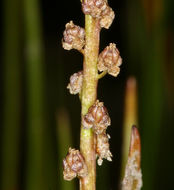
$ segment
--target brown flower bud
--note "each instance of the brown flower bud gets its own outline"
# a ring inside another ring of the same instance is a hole
[[[107,110],[102,101],[100,103],[98,99],[89,109],[87,114],[83,117],[82,123],[84,127],[85,128],[89,129],[89,128],[93,127],[93,129],[96,134],[100,134],[104,132],[106,129],[111,123],[109,115]]]
[[[63,170],[64,179],[69,181],[76,177],[76,176],[81,177],[85,177],[87,174],[87,167],[85,163],[84,159],[79,150],[77,150],[69,148],[69,152],[66,157],[63,161],[63,165],[64,171]]]
[[[100,19],[99,20],[100,26],[105,28],[108,29],[112,23],[113,19],[114,19],[115,15],[113,11],[109,6],[107,2],[107,0],[84,0],[82,3],[82,9],[85,15],[86,14],[90,15],[94,18]]]
[[[98,135],[97,136],[96,151],[97,156],[99,157],[98,162],[97,160],[98,165],[102,165],[103,159],[107,159],[108,161],[112,161],[111,156],[112,158],[112,153],[110,152],[109,145],[109,140],[110,136],[105,133],[103,133]]]
[[[84,41],[85,35],[85,30],[82,28],[76,25],[74,25],[73,21],[70,21],[70,22],[66,24],[64,34],[63,32],[63,37],[62,44],[64,49],[69,50],[74,49],[72,48],[79,50],[80,50],[84,47],[85,43],[85,39]]]
[[[70,78],[70,82],[67,87],[70,91],[71,94],[77,94],[81,92],[82,85],[83,81],[83,72],[81,71],[77,72],[79,73],[74,73]]]
[[[119,74],[120,70],[119,66],[122,64],[122,58],[120,56],[119,50],[117,49],[115,44],[114,43],[110,43],[109,46],[108,46],[100,53],[98,61],[98,70],[101,71],[105,71],[107,70],[109,74],[115,77]]]
[[[104,28],[108,29],[112,23],[115,17],[114,11],[108,6],[107,7],[103,12],[102,10],[102,13],[100,21],[100,26]]]
[[[90,15],[94,18],[100,18],[103,10],[105,10],[107,6],[107,1],[105,0],[83,0],[82,5],[82,9],[84,14],[86,14]]]

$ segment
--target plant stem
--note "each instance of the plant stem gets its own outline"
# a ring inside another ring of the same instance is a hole
[[[41,190],[47,189],[46,185],[46,181],[44,177],[45,173],[44,156],[44,128],[45,124],[44,103],[44,69],[43,65],[44,65],[42,37],[41,26],[41,20],[39,8],[39,1],[35,0],[24,0],[24,12],[25,26],[26,48],[26,70],[27,92],[27,152],[27,157],[26,180],[26,190],[31,190],[43,189]]]
[[[71,126],[68,113],[66,109],[65,108],[61,108],[57,113],[56,115],[57,123],[57,131],[58,149],[58,159],[62,159],[66,153],[67,148],[68,150],[69,144],[71,148],[73,145],[72,140],[71,129],[70,131]],[[75,190],[75,185],[74,181],[72,181],[69,183],[68,183],[64,180],[63,180],[62,176],[58,179],[60,179],[60,189],[63,190]],[[58,171],[60,171],[64,168],[62,168],[62,163],[59,162],[58,169],[59,167]]]
[[[2,54],[3,60],[1,60],[3,64],[3,69],[2,73],[4,78],[3,79],[4,88],[3,91],[3,103],[4,107],[3,112],[3,120],[1,136],[1,143],[2,143],[0,152],[1,156],[1,174],[2,176],[0,180],[0,189],[3,190],[15,189],[19,189],[19,176],[20,172],[19,168],[20,160],[20,145],[21,113],[21,87],[22,83],[21,70],[21,39],[20,35],[21,31],[21,1],[19,0],[13,1],[7,0],[3,2],[3,6],[2,10],[3,14],[3,25],[2,29],[3,33],[3,38],[2,36],[3,43]]]
[[[104,77],[107,73],[107,71],[103,71],[102,73],[98,74],[98,79],[100,79]]]
[[[94,19],[90,16],[86,14],[85,19],[86,44],[84,52],[83,74],[84,76],[83,80],[82,93],[82,109],[81,113],[83,117],[86,113],[87,113],[90,106],[95,102],[97,95],[98,72],[97,68],[97,64],[99,48],[99,41],[100,27],[98,21]],[[80,148],[80,150],[83,155],[88,168],[88,175],[80,180],[80,190],[95,190],[96,176],[96,165],[95,144],[95,136],[93,133],[91,129],[83,129],[83,126],[81,126]]]

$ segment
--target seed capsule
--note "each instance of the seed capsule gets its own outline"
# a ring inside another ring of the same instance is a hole
[[[85,35],[85,30],[82,28],[76,25],[74,25],[73,21],[70,21],[70,22],[66,24],[64,34],[63,32],[63,37],[62,44],[64,49],[69,50],[74,49],[72,48],[79,50],[80,50],[84,47],[85,43],[85,39],[84,41]]]
[[[122,58],[120,56],[119,50],[117,49],[115,44],[114,43],[110,43],[109,46],[108,46],[100,53],[98,61],[98,70],[101,71],[105,71],[107,70],[109,74],[115,77],[119,74],[120,70],[119,66],[122,64]]]
[[[69,148],[69,152],[66,157],[63,161],[63,165],[64,171],[63,170],[64,179],[69,181],[76,177],[76,176],[81,177],[85,177],[87,174],[87,167],[85,163],[84,159],[79,150],[77,150]]]
[[[97,134],[99,134],[103,133],[106,129],[111,123],[111,121],[107,110],[102,101],[100,103],[98,99],[89,109],[87,114],[83,117],[82,123],[84,127],[88,129],[93,127],[94,132]]]
[[[83,81],[83,72],[81,71],[77,72],[79,73],[74,73],[70,78],[70,82],[67,87],[69,90],[71,94],[77,94],[81,92],[82,85]]]
[[[97,136],[96,151],[97,156],[99,157],[98,162],[97,160],[98,165],[102,165],[103,159],[107,159],[108,161],[112,161],[111,156],[112,158],[112,153],[110,152],[109,145],[109,140],[110,136],[105,133],[103,133],[98,135]]]

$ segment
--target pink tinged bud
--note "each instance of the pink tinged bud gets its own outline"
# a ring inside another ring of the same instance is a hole
[[[102,101],[100,103],[98,99],[89,109],[87,114],[83,117],[82,122],[83,127],[87,129],[92,128],[96,134],[100,134],[104,132],[111,123],[111,121],[107,110]]]
[[[85,163],[84,159],[79,150],[77,150],[69,148],[69,152],[66,157],[63,161],[63,166],[64,170],[63,173],[64,179],[69,181],[76,177],[85,177],[87,174],[87,167]]]
[[[65,31],[63,33],[62,45],[64,49],[68,50],[75,49],[80,50],[84,47],[85,43],[85,30],[82,28],[76,25],[74,25],[73,21],[70,21],[70,22],[66,24],[65,29]]]
[[[77,94],[81,92],[83,80],[83,72],[81,71],[77,72],[79,73],[74,73],[70,78],[70,82],[67,87],[69,90],[71,95],[72,94]]]
[[[109,46],[108,46],[100,53],[98,61],[98,70],[101,71],[99,72],[106,71],[111,75],[115,77],[119,74],[120,70],[119,66],[122,64],[122,58],[120,56],[119,50],[117,49],[115,44],[114,43],[110,43]]]

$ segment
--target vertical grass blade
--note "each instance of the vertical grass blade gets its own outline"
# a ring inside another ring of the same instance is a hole
[[[142,81],[140,85],[141,102],[140,115],[142,134],[142,164],[144,185],[144,189],[152,190],[155,186],[155,182],[157,167],[157,161],[159,156],[160,138],[161,129],[163,121],[163,108],[165,104],[164,101],[164,69],[164,65],[166,64],[165,55],[166,50],[165,48],[164,11],[163,0],[157,1],[152,1],[146,2],[152,9],[153,14],[149,17],[149,13],[144,6],[144,10],[145,14],[144,17],[148,17],[149,19],[146,18],[146,25],[145,25],[147,32],[145,37],[144,35],[144,39],[146,39],[146,46],[142,47],[145,48],[141,54],[142,64]],[[146,143],[148,140],[148,144]],[[145,55],[146,53],[146,59]]]
[[[122,150],[122,156],[121,173],[121,178],[123,177],[127,160],[128,156],[129,147],[131,135],[131,127],[134,123],[136,125],[138,124],[137,113],[137,87],[136,80],[134,77],[130,77],[127,81],[126,87],[125,98],[124,118],[123,129],[123,133]]]
[[[75,190],[75,184],[73,179],[71,182],[63,180],[63,170],[62,163],[63,159],[67,153],[67,149],[68,151],[69,147],[73,147],[72,140],[72,134],[70,128],[70,123],[67,111],[64,109],[60,109],[62,110],[59,110],[56,117],[57,119],[57,131],[58,155],[59,164],[58,165],[58,176],[60,183],[60,184],[59,188],[62,190]]]
[[[45,184],[46,182],[44,178],[44,161],[43,163],[44,158],[43,153],[44,149],[43,145],[44,137],[44,124],[45,126],[44,117],[44,79],[43,56],[43,48],[41,26],[41,22],[39,6],[39,1],[35,0],[24,0],[24,20],[25,24],[26,62],[26,77],[27,83],[26,87],[27,99],[27,157],[26,180],[26,189],[29,190],[47,189]]]
[[[3,1],[3,19],[4,17],[3,24],[3,31],[4,37],[3,44],[4,50],[3,48],[4,78],[4,99],[3,122],[2,145],[1,153],[2,155],[2,162],[1,173],[2,177],[0,183],[0,189],[5,190],[14,189],[18,189],[19,167],[19,150],[20,128],[21,96],[21,71],[20,48],[21,43],[20,38],[20,23],[21,19],[20,14],[20,0],[13,1],[9,0]]]

